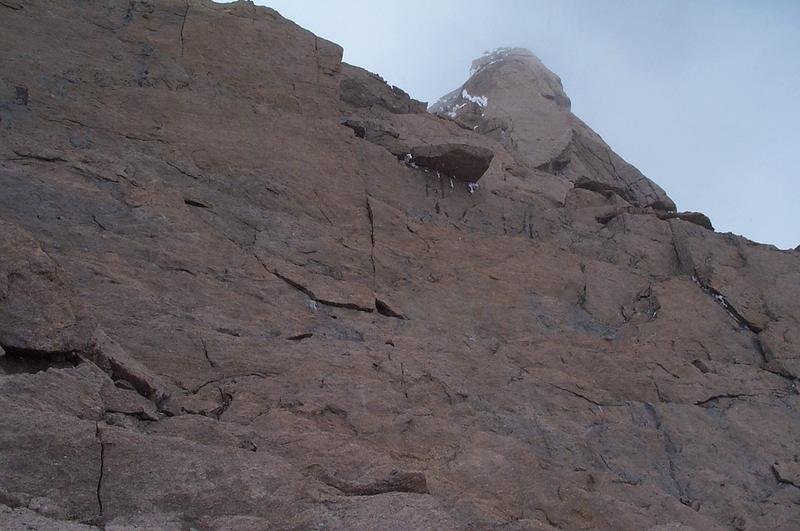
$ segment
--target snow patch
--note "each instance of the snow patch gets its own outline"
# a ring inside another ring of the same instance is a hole
[[[466,89],[463,89],[461,94],[462,98],[476,104],[480,107],[486,107],[488,103],[488,98],[485,96],[474,96],[470,95]]]
[[[459,103],[461,104],[457,104],[450,108],[450,110],[445,113],[445,114],[451,118],[455,118],[456,117],[459,110],[466,106],[466,103]]]
[[[473,76],[491,65],[499,62],[514,54],[517,50],[513,48],[505,47],[503,48],[499,48],[492,51],[485,51],[482,55],[482,57],[474,61],[470,69],[470,76]]]
[[[462,88],[461,92],[455,91],[442,98],[435,104],[431,107],[432,111],[441,116],[445,116],[453,119],[457,118],[460,111],[472,103],[479,108],[477,109],[482,113],[484,108],[488,105],[488,96],[471,95],[466,88]]]

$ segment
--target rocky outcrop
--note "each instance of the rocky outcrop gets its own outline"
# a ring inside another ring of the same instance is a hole
[[[493,152],[486,148],[464,144],[439,144],[433,145],[417,146],[411,149],[409,162],[467,182],[477,182],[483,175],[489,167],[494,156]]]
[[[614,153],[601,138],[570,112],[570,101],[563,89],[561,80],[549,70],[528,50],[516,48],[502,48],[473,61],[470,79],[457,89],[443,97],[431,106],[431,111],[453,120],[464,127],[491,137],[503,145],[514,157],[517,162],[525,167],[561,176],[574,183],[586,179],[623,190],[637,206],[646,206],[659,202],[675,211],[675,205],[663,190]]]
[[[676,218],[695,224],[711,231],[715,230],[714,229],[712,222],[705,214],[697,212],[666,212],[658,214],[661,219],[667,219]]]
[[[357,67],[343,63],[340,73],[340,101],[343,108],[370,109],[380,108],[394,114],[425,113],[427,108],[424,103],[414,100],[403,90],[395,86],[390,86],[379,76]]]
[[[341,63],[341,50],[269,10],[244,2],[217,4],[209,1],[63,2],[2,0],[0,4],[0,47],[0,79],[0,528],[67,529],[253,529],[286,528],[373,529],[794,529],[798,520],[797,449],[800,427],[796,330],[800,321],[800,255],[710,230],[701,216],[680,214],[664,192],[623,162],[572,114],[558,79],[525,51],[483,57],[452,109],[437,116],[369,73]],[[437,160],[451,162],[439,146],[460,146],[477,156],[467,180],[483,168],[479,189],[437,174]],[[432,168],[418,165],[428,152]]]

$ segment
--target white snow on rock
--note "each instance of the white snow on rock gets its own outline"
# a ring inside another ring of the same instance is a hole
[[[461,97],[465,99],[476,104],[481,107],[485,107],[488,103],[488,98],[485,96],[474,96],[470,95],[466,89],[462,89]]]
[[[473,62],[470,69],[470,76],[472,76],[489,66],[503,60],[509,56],[520,50],[507,47],[503,47],[490,51],[485,51],[482,55],[482,57],[474,61]]]
[[[466,103],[461,103],[459,104],[453,105],[445,114],[450,117],[454,119],[457,115],[458,111],[466,105]]]
[[[431,110],[437,114],[451,118],[456,118],[459,112],[465,107],[471,103],[482,109],[488,105],[488,97],[484,96],[473,96],[466,89],[462,89],[460,93],[456,91],[444,97],[431,107]]]

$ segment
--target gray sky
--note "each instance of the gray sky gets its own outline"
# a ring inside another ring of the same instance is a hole
[[[470,62],[486,50],[504,46],[528,47],[562,79],[575,113],[603,137],[614,150],[663,187],[682,209],[706,212],[719,232],[729,231],[786,249],[800,245],[800,133],[800,0],[481,0],[392,0],[257,0],[320,36],[344,46],[344,60],[374,72],[421,100],[431,102],[466,81]]]

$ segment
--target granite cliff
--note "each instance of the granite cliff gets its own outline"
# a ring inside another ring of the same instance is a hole
[[[0,527],[7,529],[449,529],[795,529],[800,518],[800,396],[800,254],[714,232],[708,217],[680,211],[663,190],[625,162],[573,114],[559,79],[527,50],[502,49],[475,61],[470,80],[430,108],[363,69],[341,62],[342,50],[265,8],[200,0],[66,1],[0,0],[0,401]]]

